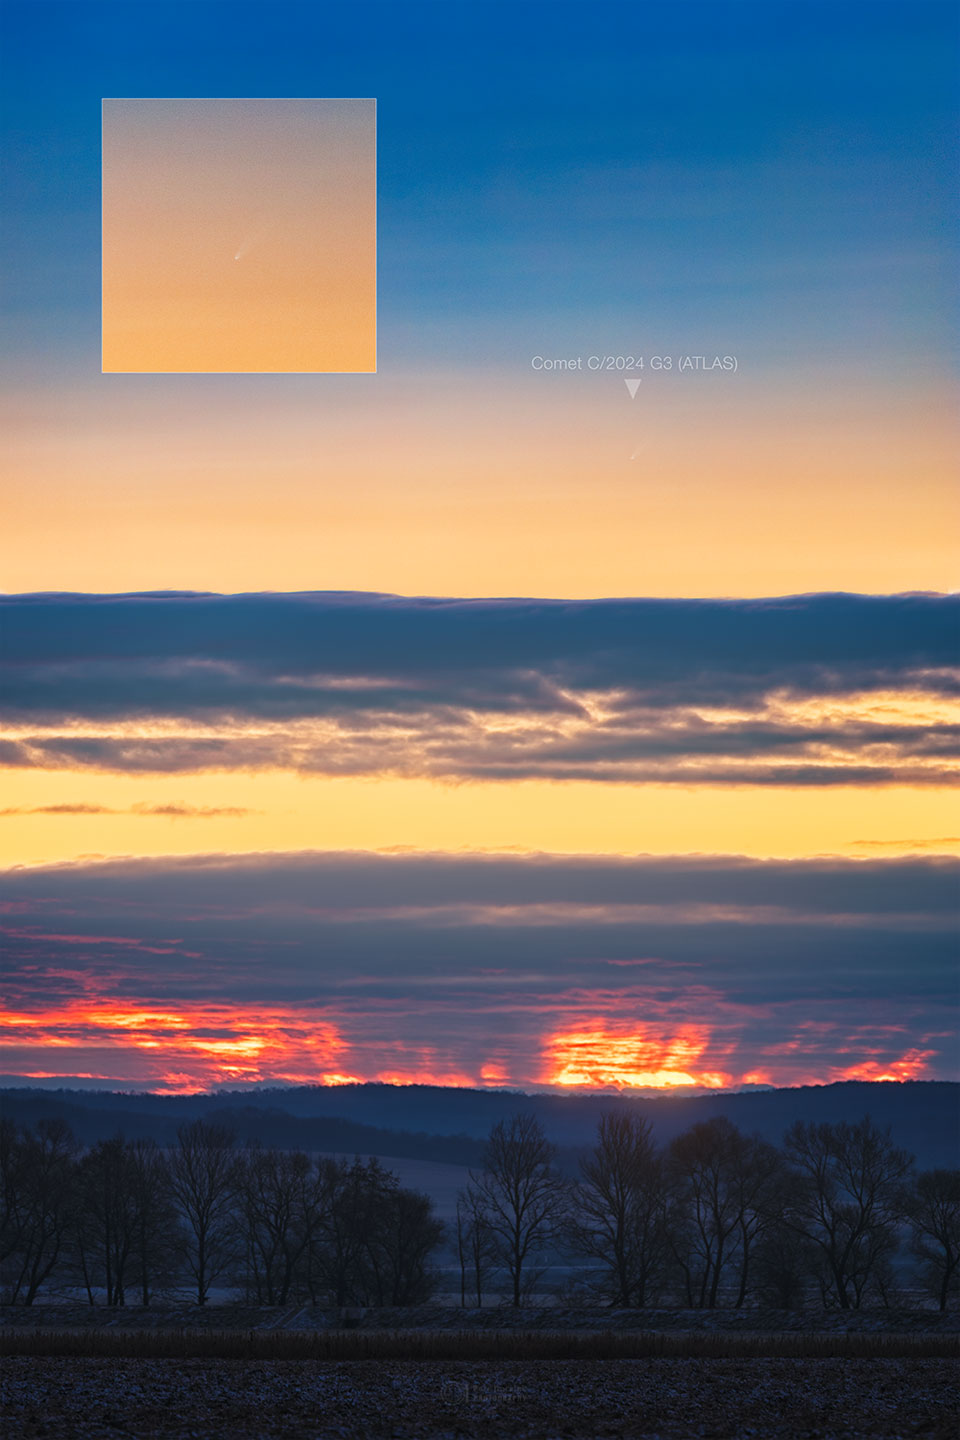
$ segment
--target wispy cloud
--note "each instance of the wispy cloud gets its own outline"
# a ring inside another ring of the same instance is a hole
[[[168,804],[138,803],[128,807],[112,807],[91,803],[65,803],[37,806],[20,806],[0,808],[0,817],[45,816],[108,816],[133,815],[146,817],[203,819],[208,818],[239,818],[255,812],[246,807],[224,806],[198,806],[172,803]]]

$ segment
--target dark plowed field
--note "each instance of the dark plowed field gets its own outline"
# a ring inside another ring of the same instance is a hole
[[[346,1440],[447,1437],[451,1440],[613,1440],[617,1436],[683,1440],[693,1437],[807,1437],[819,1440],[893,1440],[898,1437],[956,1440],[960,1383],[957,1362],[940,1359],[724,1359],[668,1358],[586,1361],[355,1361],[49,1358],[8,1357],[3,1363],[4,1440],[91,1440],[95,1437],[177,1440],[297,1440],[301,1437],[342,1437]]]

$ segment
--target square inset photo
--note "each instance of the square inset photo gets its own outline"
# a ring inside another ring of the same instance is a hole
[[[240,99],[104,99],[103,107],[102,186],[102,368],[105,373],[351,373],[376,371],[376,102],[372,99]]]

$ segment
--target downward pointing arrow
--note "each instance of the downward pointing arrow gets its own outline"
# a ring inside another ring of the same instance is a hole
[[[640,378],[625,378],[624,382],[628,390],[631,399],[635,399],[639,386],[641,382]]]

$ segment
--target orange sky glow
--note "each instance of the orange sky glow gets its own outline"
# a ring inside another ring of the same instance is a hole
[[[361,1024],[352,1043],[346,1038],[342,1021],[294,1006],[272,1005],[248,1008],[210,1003],[161,1007],[115,1000],[76,1002],[28,1012],[0,1011],[0,1033],[9,1056],[17,1055],[20,1074],[29,1079],[102,1079],[106,1088],[145,1088],[164,1093],[184,1093],[256,1083],[340,1085],[370,1081],[486,1088],[645,1090],[720,1089],[755,1084],[813,1084],[839,1080],[906,1080],[926,1078],[935,1051],[912,1048],[897,1054],[895,1035],[884,1050],[854,1036],[839,1052],[858,1053],[858,1060],[819,1066],[809,1058],[811,1048],[801,1037],[760,1068],[738,1068],[735,1039],[706,1020],[632,1023],[613,1018],[584,1020],[577,1028],[546,1029],[539,1040],[540,1062],[518,1049],[505,1064],[501,1057],[470,1068],[450,1064],[442,1047],[397,1045],[401,1063],[364,1040]],[[809,1057],[798,1064],[795,1050]]]

